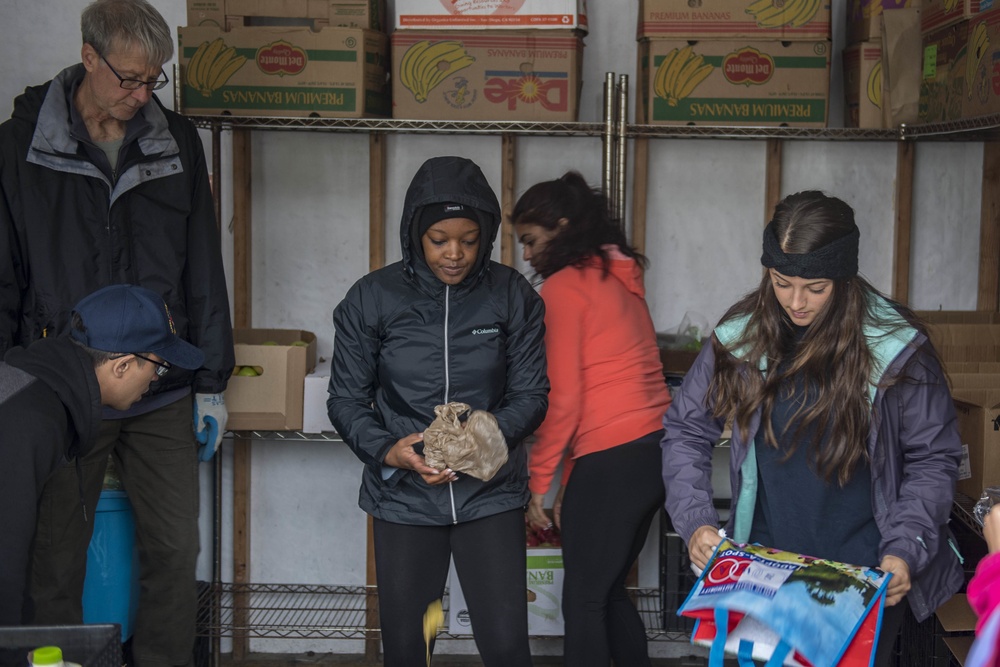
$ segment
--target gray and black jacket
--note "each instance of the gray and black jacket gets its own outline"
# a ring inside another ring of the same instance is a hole
[[[15,100],[13,116],[0,126],[0,352],[69,330],[71,308],[84,296],[105,285],[123,283],[141,285],[161,295],[169,307],[178,335],[205,351],[204,367],[193,373],[176,368],[153,386],[150,393],[189,391],[217,394],[225,389],[234,361],[229,305],[219,237],[201,140],[190,121],[160,105],[155,96],[129,121],[116,170],[112,171],[101,150],[92,144],[81,119],[70,106],[72,95],[85,73],[82,64],[65,69],[49,83],[29,88]]]
[[[373,516],[391,522],[419,525],[442,525],[472,520],[524,506],[528,498],[526,456],[522,441],[544,420],[549,385],[546,374],[543,302],[520,272],[488,259],[502,218],[497,199],[477,165],[463,158],[444,157],[428,160],[416,174],[406,194],[400,230],[403,260],[371,273],[356,282],[334,311],[335,343],[328,403],[329,416],[337,431],[365,465],[360,493],[360,507]],[[434,406],[456,400],[494,414],[510,448],[509,460],[488,483],[462,474],[455,483],[430,486],[414,471],[386,467],[382,464],[388,451],[400,438],[424,431],[434,418]],[[470,274],[457,286],[447,286],[435,277],[416,248],[411,229],[421,208],[429,203],[455,201],[476,209],[482,229],[479,259]]]

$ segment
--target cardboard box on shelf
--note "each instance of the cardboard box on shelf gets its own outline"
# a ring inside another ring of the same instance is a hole
[[[391,37],[393,65],[393,118],[443,120],[547,121],[570,122],[577,120],[582,73],[583,40],[577,31],[449,31],[443,32],[396,30]]]
[[[1000,388],[976,389],[965,387],[956,387],[953,392],[963,450],[963,457],[956,486],[957,491],[971,498],[978,498],[985,487],[1000,484],[1000,432],[997,427],[1000,422]]]
[[[847,9],[846,31],[848,44],[880,39],[880,17],[883,11],[905,8],[920,8],[923,0],[857,0],[846,3]]]
[[[395,0],[393,20],[394,29],[445,30],[496,29],[576,29],[587,31],[586,0]]]
[[[926,123],[959,120],[962,116],[966,91],[965,84],[969,21],[963,21],[924,35],[922,40],[923,60],[919,107],[919,120]]]
[[[926,34],[974,17],[982,11],[994,6],[994,0],[923,0],[923,5],[921,11],[921,31]]]
[[[974,639],[973,634],[977,621],[977,617],[968,602],[966,594],[956,594],[937,609],[935,613],[937,621],[941,628],[943,641],[960,665],[964,665],[971,644]]]
[[[928,311],[915,311],[916,315],[924,322],[928,324],[993,324],[1000,323],[1000,312],[980,310],[938,310]]]
[[[817,127],[826,127],[829,96],[829,74],[831,46],[829,42],[702,41],[694,42],[655,39],[639,41],[639,98],[636,115],[639,123],[667,125],[739,125]],[[701,65],[691,66],[689,60],[701,58]]]
[[[846,127],[867,128],[883,128],[882,97],[882,50],[881,41],[852,44],[846,47],[842,53],[843,60],[845,105],[844,120]]]
[[[929,323],[926,328],[934,346],[949,372],[952,372],[951,364],[955,362],[1000,362],[1000,324],[980,323]]]
[[[228,32],[208,27],[179,27],[178,33],[181,80],[181,108],[188,114],[255,116],[328,117],[385,117],[389,115],[390,105],[386,66],[388,55],[387,37],[380,32],[350,28],[325,28],[317,32],[303,28],[256,27],[235,29]]]
[[[305,376],[304,385],[302,431],[306,433],[318,433],[331,432],[335,430],[329,418],[327,407],[328,391],[331,372],[331,360],[322,358],[317,364],[314,370]]]
[[[1000,6],[980,14],[969,22],[968,37],[968,45],[966,50],[965,89],[966,93],[963,98],[962,117],[969,118],[983,115],[1000,113]]]
[[[316,363],[316,336],[309,331],[277,329],[235,329],[234,334],[236,365],[240,367],[248,366],[256,368],[257,375],[245,376],[235,374],[230,378],[225,395],[228,417],[227,428],[233,430],[301,430],[303,421],[303,387],[306,374],[312,371]]]
[[[564,634],[564,621],[561,608],[562,589],[564,572],[562,552],[561,548],[532,548],[527,548],[527,578],[525,591],[528,608],[528,633],[533,636],[560,635]],[[468,607],[453,563],[449,573],[449,633],[458,635],[471,634],[472,630]]]
[[[685,0],[640,0],[637,38],[670,39],[674,40],[747,38],[757,40],[829,41],[831,37],[831,1],[826,0],[700,0],[696,3]]]
[[[214,27],[226,30],[253,25],[266,25],[288,27],[296,25],[310,27],[317,30],[326,27],[350,27],[386,31],[386,17],[385,0],[187,0],[187,12],[188,26]]]

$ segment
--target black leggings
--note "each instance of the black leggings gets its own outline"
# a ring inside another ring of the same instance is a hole
[[[562,606],[565,622],[564,660],[566,665],[608,667],[611,661],[621,667],[641,667],[650,665],[644,623],[626,592],[625,579],[645,543],[651,524],[665,497],[661,471],[660,430],[634,441],[577,459],[564,496],[561,517],[563,555],[565,568]]]
[[[532,665],[527,629],[526,564],[524,511],[520,508],[480,519],[448,526],[417,526],[373,520],[373,530],[381,627],[385,667],[426,667],[426,648],[423,636],[423,616],[429,603],[442,597],[452,556],[465,595],[477,648],[486,667],[522,667]]]

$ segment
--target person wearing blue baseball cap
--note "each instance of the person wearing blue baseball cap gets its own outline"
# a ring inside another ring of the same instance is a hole
[[[0,492],[0,525],[4,525],[4,538],[0,542],[0,626],[19,625],[29,617],[27,588],[32,540],[35,532],[37,506],[46,480],[62,463],[88,453],[98,438],[103,405],[125,411],[173,366],[194,371],[204,363],[204,352],[177,336],[170,312],[162,298],[150,290],[132,285],[110,285],[87,296],[75,306],[68,334],[39,340],[29,346],[11,348],[0,363]]]

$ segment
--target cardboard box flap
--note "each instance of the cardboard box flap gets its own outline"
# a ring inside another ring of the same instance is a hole
[[[945,632],[974,631],[977,620],[976,613],[971,609],[966,594],[956,594],[938,608],[935,612]]]
[[[990,373],[950,373],[949,377],[952,386],[953,392],[957,390],[995,390],[1000,396],[1000,374]]]
[[[943,641],[952,653],[960,665],[964,665],[968,656],[970,650],[975,638],[969,634],[962,636],[943,637]]]
[[[1000,387],[987,389],[981,388],[957,387],[952,390],[954,400],[963,402],[973,406],[989,409],[996,409],[1000,404]]]

